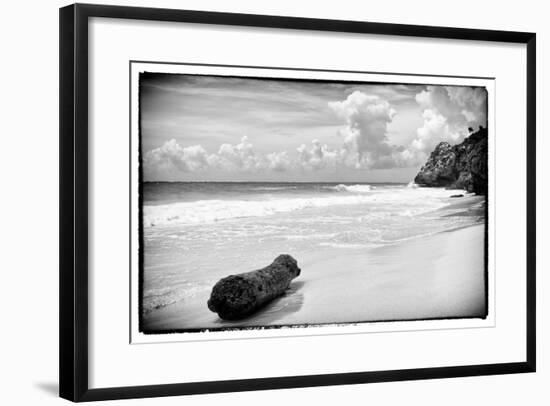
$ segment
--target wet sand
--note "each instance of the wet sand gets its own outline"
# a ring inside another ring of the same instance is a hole
[[[481,224],[373,248],[327,248],[303,258],[296,258],[302,271],[301,275],[293,281],[285,295],[273,301],[260,311],[246,319],[235,322],[224,321],[206,307],[210,292],[201,292],[191,299],[181,301],[144,315],[142,327],[148,332],[163,332],[204,329],[220,329],[244,327],[355,323],[376,321],[479,317],[485,317],[484,225]],[[457,199],[455,208],[458,212],[467,200]],[[251,264],[250,270],[259,268],[268,264]]]

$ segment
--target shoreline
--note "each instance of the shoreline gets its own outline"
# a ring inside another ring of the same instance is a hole
[[[364,322],[486,317],[484,248],[485,224],[474,224],[381,246],[360,249],[338,248],[324,248],[319,252],[303,258],[296,258],[303,274],[294,280],[287,292],[250,317],[236,322],[222,321],[216,314],[209,311],[206,306],[210,291],[202,292],[192,299],[184,299],[142,315],[142,326],[146,333],[161,333],[249,328],[279,328],[289,326],[312,326],[322,324],[355,324]],[[440,209],[448,209],[453,203]]]

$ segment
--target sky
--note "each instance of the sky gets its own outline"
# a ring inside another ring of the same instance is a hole
[[[217,181],[410,182],[439,142],[459,143],[469,134],[468,129],[487,125],[487,94],[484,88],[461,86],[308,81],[153,73],[140,73],[140,134],[144,181]]]

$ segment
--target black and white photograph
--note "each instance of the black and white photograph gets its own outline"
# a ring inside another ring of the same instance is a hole
[[[2,32],[3,123],[2,154],[2,303],[3,315],[1,404],[55,406],[72,403],[109,401],[108,406],[150,405],[221,406],[341,405],[506,406],[549,404],[550,354],[539,344],[550,336],[550,284],[540,280],[550,265],[550,215],[543,215],[550,202],[549,116],[550,80],[545,80],[550,59],[550,26],[544,2],[417,1],[365,2],[346,0],[336,2],[231,0],[105,0],[100,2],[34,1],[4,2]]]
[[[145,334],[347,324],[388,321],[476,318],[484,319],[488,315],[487,280],[488,94],[483,86],[402,83],[384,82],[360,82],[181,74],[142,71],[139,75],[140,229],[140,330]]]

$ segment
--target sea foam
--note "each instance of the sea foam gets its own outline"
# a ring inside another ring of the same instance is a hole
[[[336,191],[343,192],[364,193],[370,192],[371,191],[371,187],[370,185],[358,184],[352,185],[338,184],[338,185],[328,187]]]
[[[284,198],[268,200],[204,200],[192,202],[185,202],[152,206],[144,206],[144,223],[146,227],[150,226],[172,224],[198,224],[245,217],[259,217],[305,209],[327,207],[338,205],[352,205],[366,203],[373,198],[369,196],[357,196],[312,197],[308,198]]]
[[[144,227],[178,224],[188,225],[208,223],[239,218],[268,216],[280,213],[287,213],[299,210],[337,206],[380,204],[390,204],[395,208],[399,207],[403,214],[408,216],[429,210],[436,209],[445,205],[441,198],[448,197],[448,191],[423,188],[402,188],[395,190],[384,190],[375,189],[366,194],[368,185],[336,185],[344,186],[348,189],[364,191],[357,193],[336,193],[325,196],[291,197],[282,197],[259,200],[226,200],[214,199],[156,205],[144,205],[143,210]]]

